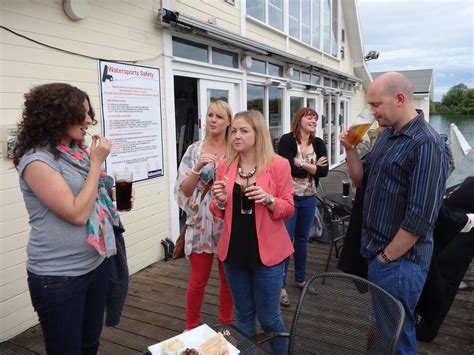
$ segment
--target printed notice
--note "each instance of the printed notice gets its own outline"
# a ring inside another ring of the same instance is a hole
[[[101,102],[103,118],[103,135],[112,140],[112,150],[106,161],[106,170],[108,174],[113,176],[115,171],[128,170],[133,172],[133,180],[138,181],[163,176],[163,152],[160,85],[160,73],[158,68],[147,67],[107,61],[99,61],[99,68],[101,88]]]

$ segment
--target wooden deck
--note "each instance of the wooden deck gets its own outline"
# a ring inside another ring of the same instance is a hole
[[[140,354],[150,345],[176,335],[185,329],[185,303],[189,264],[186,259],[168,262],[158,262],[131,276],[130,289],[120,324],[115,328],[104,327],[101,339],[100,354]],[[472,263],[465,279],[471,286],[468,290],[458,292],[456,299],[436,339],[431,343],[418,342],[418,349],[420,354],[474,354],[474,314],[472,285],[474,285],[474,269]],[[0,354],[45,354],[40,326],[38,325],[7,341],[0,344]],[[206,292],[202,312],[202,323],[216,323],[218,319],[218,278],[217,267],[214,267]],[[323,271],[328,250],[328,244],[310,243],[308,271],[311,275]],[[290,264],[288,291],[290,295],[291,307],[282,309],[283,317],[289,330],[300,290],[292,286],[293,268]],[[335,271],[336,260],[333,258],[330,271]]]

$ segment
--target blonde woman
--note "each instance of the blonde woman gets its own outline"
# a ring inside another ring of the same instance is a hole
[[[187,293],[186,316],[186,331],[198,326],[200,322],[200,311],[203,300],[205,288],[209,278],[215,253],[217,252],[217,244],[222,228],[222,220],[213,216],[209,209],[211,194],[207,193],[214,179],[215,167],[225,156],[228,131],[231,123],[232,113],[230,106],[222,100],[218,100],[211,103],[208,108],[206,118],[206,131],[204,140],[196,142],[189,146],[182,159],[178,171],[178,175],[175,187],[175,195],[178,205],[186,214],[186,220],[187,228],[185,238],[185,254],[190,260],[191,268]],[[232,323],[233,305],[231,294],[225,276],[221,262],[218,263],[220,278],[220,315],[219,322],[224,323]]]
[[[217,217],[224,219],[222,233],[218,245],[218,258],[222,261],[235,303],[236,326],[249,337],[256,335],[256,318],[265,332],[285,332],[285,326],[281,317],[279,302],[280,291],[284,270],[284,260],[293,253],[293,247],[283,221],[294,213],[293,196],[293,185],[288,161],[274,153],[267,125],[261,113],[257,111],[246,111],[235,114],[231,127],[227,159],[218,164],[215,183],[212,189],[214,198],[211,204],[211,211]],[[272,340],[270,344],[274,354],[287,354],[287,340],[282,338]],[[250,201],[250,206],[243,205],[247,197]],[[242,186],[250,186],[241,193]]]

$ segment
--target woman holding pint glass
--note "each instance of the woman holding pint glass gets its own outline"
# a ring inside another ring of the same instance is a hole
[[[217,244],[222,228],[222,221],[212,216],[209,207],[211,200],[210,187],[214,181],[215,167],[225,156],[228,132],[232,117],[232,112],[229,104],[220,99],[211,103],[208,108],[206,118],[206,131],[204,140],[195,142],[188,147],[180,163],[174,193],[179,207],[186,213],[185,254],[190,260],[191,269],[187,291],[186,314],[186,330],[190,330],[200,325],[200,311],[206,286],[211,272],[214,255],[217,251]],[[233,319],[233,306],[232,297],[225,276],[222,263],[218,262],[220,278],[220,309],[219,322],[224,323],[231,323]]]
[[[20,187],[30,219],[31,228],[27,248],[27,262],[28,284],[33,306],[39,317],[48,354],[96,354],[98,350],[110,275],[110,257],[116,253],[115,237],[113,227],[119,225],[119,219],[110,196],[114,180],[102,171],[102,166],[111,149],[111,141],[99,135],[93,135],[90,151],[85,149],[84,138],[90,126],[96,123],[88,95],[78,88],[62,83],[51,83],[35,87],[26,94],[22,119],[19,124],[13,162],[20,175]]]
[[[225,271],[233,296],[235,307],[236,326],[247,336],[252,337],[256,334],[256,318],[265,332],[285,332],[285,326],[281,317],[279,302],[280,291],[284,270],[284,261],[294,250],[283,221],[294,213],[293,198],[293,186],[288,162],[274,153],[268,128],[261,113],[257,111],[246,111],[235,114],[230,133],[230,141],[227,158],[218,164],[215,183],[212,189],[214,198],[210,207],[213,215],[224,219],[222,233],[218,245],[218,257],[224,264]],[[273,354],[287,354],[287,339],[277,338],[270,342]]]
[[[294,256],[295,270],[295,286],[301,289],[305,286],[306,274],[306,266],[309,234],[316,211],[316,189],[320,177],[325,177],[328,173],[327,149],[322,139],[315,137],[318,115],[316,111],[310,108],[300,108],[294,116],[291,127],[292,131],[282,136],[278,145],[278,153],[289,161],[295,193],[294,198],[295,212],[292,217],[284,221],[295,248]],[[289,261],[289,257],[285,263],[285,272],[281,292],[280,302],[282,306],[289,306],[290,303],[286,289],[286,277]]]

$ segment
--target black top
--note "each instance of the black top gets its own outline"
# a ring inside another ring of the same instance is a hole
[[[252,268],[258,265],[262,265],[259,253],[255,217],[255,208],[253,207],[252,214],[246,215],[241,214],[240,184],[235,183],[233,189],[233,203],[232,224],[230,238],[230,243],[226,261],[236,266]]]
[[[289,161],[291,168],[291,176],[298,178],[304,178],[310,175],[308,172],[294,165],[294,158],[297,154],[297,143],[295,138],[292,132],[282,135],[278,145],[278,154],[285,158]],[[327,157],[327,150],[323,140],[318,137],[315,137],[312,144],[318,160],[320,157],[325,156]],[[319,182],[319,178],[327,176],[329,168],[329,164],[325,166],[318,166],[315,173],[314,178],[317,187]]]

